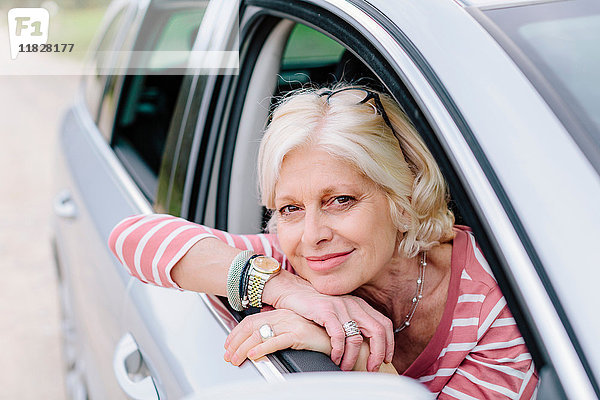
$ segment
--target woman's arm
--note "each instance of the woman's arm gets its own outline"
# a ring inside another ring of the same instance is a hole
[[[135,215],[124,219],[114,227],[109,237],[108,244],[113,253],[128,270],[130,274],[144,282],[166,287],[180,288],[219,295],[226,295],[227,273],[232,259],[242,250],[250,250],[275,257],[280,263],[284,264],[284,257],[273,245],[271,235],[233,235],[166,214]]]
[[[187,221],[183,219],[164,214],[136,215],[125,219],[114,228],[109,237],[109,247],[122,264],[128,269],[131,275],[146,283],[225,296],[228,268],[236,254],[243,250],[249,250],[272,256],[286,266],[285,256],[274,245],[275,235],[234,235]],[[328,296],[319,293],[305,280],[285,270],[265,283],[262,302],[281,308],[292,310],[324,327],[331,338],[332,360],[343,369],[349,369],[354,365],[360,349],[363,336],[357,335],[346,338],[342,326],[346,322],[352,319],[356,321],[363,334],[371,340],[368,370],[374,370],[384,361],[391,361],[394,347],[391,321],[359,298],[352,296]]]

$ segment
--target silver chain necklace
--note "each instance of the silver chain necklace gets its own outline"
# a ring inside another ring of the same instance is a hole
[[[419,302],[422,298],[424,279],[425,268],[427,264],[426,257],[426,251],[422,251],[421,255],[419,272],[419,276],[416,281],[417,285],[415,295],[412,299],[412,306],[410,311],[406,316],[404,321],[402,325],[395,329],[394,330],[394,334],[398,333],[404,329],[409,326],[416,309]]]

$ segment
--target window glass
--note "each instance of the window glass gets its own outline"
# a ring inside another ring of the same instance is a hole
[[[300,65],[307,66],[320,66],[338,62],[344,50],[343,46],[334,40],[323,34],[303,24],[296,24],[291,33],[285,48],[282,60],[282,68],[287,69],[291,67]]]
[[[184,68],[204,14],[205,8],[175,11],[153,10],[146,19],[135,48],[139,52],[135,59],[136,67],[149,65],[149,68],[136,70],[125,78],[115,119],[113,135],[113,147],[148,199],[152,201],[155,199],[159,171],[167,136],[174,112],[184,75],[175,75],[171,68],[176,67]]]
[[[310,77],[319,79],[315,75],[322,76],[318,71],[330,69],[330,66],[335,65],[339,62],[344,51],[344,47],[329,37],[303,24],[296,24],[291,33],[287,42],[281,62],[280,80],[280,84],[290,81],[295,81],[303,83],[312,81]]]
[[[516,46],[525,57],[517,57],[513,48],[507,50],[565,125],[584,152],[600,172],[600,92],[598,88],[600,84],[600,53],[598,49],[598,39],[600,35],[600,3],[595,0],[578,0],[566,2],[552,2],[525,6],[494,9],[484,12]],[[536,72],[540,74],[543,80],[537,78]]]
[[[119,32],[123,22],[126,9],[124,8],[117,13],[110,24],[107,28],[99,44],[92,62],[98,72],[96,75],[87,76],[85,82],[85,97],[88,108],[93,119],[96,120],[99,106],[104,91],[107,75],[100,73],[109,61],[107,58],[107,51],[113,48],[113,43]]]
[[[198,31],[201,20],[205,10],[196,10],[192,12],[188,11],[179,13],[170,18],[165,27],[162,35],[159,39],[153,53],[150,58],[149,67],[154,70],[158,70],[166,68],[172,68],[178,66],[183,66],[187,63],[189,56],[189,51],[191,50]]]

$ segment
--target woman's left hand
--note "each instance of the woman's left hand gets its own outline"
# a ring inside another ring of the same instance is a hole
[[[330,338],[325,329],[290,310],[282,309],[276,309],[247,316],[232,330],[225,342],[225,351],[224,359],[238,367],[246,358],[254,360],[279,350],[290,348],[298,350],[311,350],[331,355],[331,345]],[[269,324],[275,335],[263,342],[258,329],[265,324]]]

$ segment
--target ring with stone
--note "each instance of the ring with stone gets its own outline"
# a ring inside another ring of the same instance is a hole
[[[263,324],[259,329],[259,333],[263,342],[273,337],[274,337],[274,332],[272,328],[269,324]]]
[[[345,333],[345,337],[348,337],[356,335],[360,335],[361,333],[360,329],[358,327],[357,322],[353,320],[350,320],[343,324],[343,328]]]

